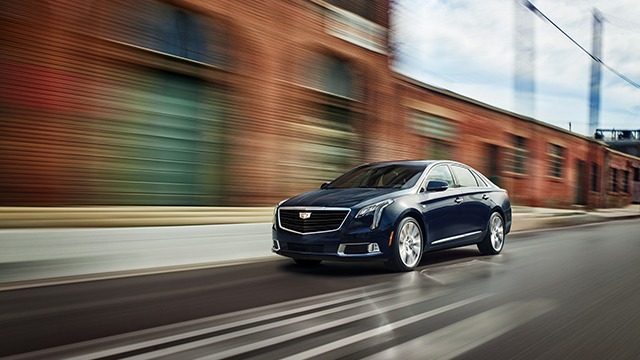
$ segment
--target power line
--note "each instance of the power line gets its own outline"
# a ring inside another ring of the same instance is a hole
[[[640,24],[633,22],[623,18],[612,15],[607,13],[605,16],[605,20],[610,24],[624,30],[628,30],[633,32],[640,33]]]
[[[640,84],[634,81],[605,63],[601,59],[597,57],[592,54],[577,42],[561,28],[556,24],[529,1],[525,0],[525,6],[535,14],[547,21],[551,24],[590,57],[595,61],[599,63],[610,71],[636,88],[640,88]]]

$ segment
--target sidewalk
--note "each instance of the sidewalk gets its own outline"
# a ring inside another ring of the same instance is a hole
[[[600,222],[612,220],[616,220],[640,218],[640,204],[633,204],[623,208],[599,209],[589,211],[585,210],[561,209],[539,208],[515,206],[512,208],[513,212],[513,219],[512,232],[569,226]]]
[[[271,230],[272,208],[133,208],[120,208],[16,209],[0,208],[0,290],[30,286],[58,281],[72,281],[164,271],[226,265],[231,263],[277,259],[271,251]],[[514,207],[512,233],[613,220],[640,218],[640,204],[618,209],[606,209],[591,211],[520,207]]]

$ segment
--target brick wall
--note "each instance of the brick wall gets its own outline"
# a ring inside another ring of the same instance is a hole
[[[448,158],[469,164],[484,173],[501,186],[507,189],[513,203],[527,206],[568,207],[575,205],[583,205],[589,207],[617,207],[630,204],[633,187],[632,178],[633,168],[640,166],[639,158],[609,149],[606,144],[533,119],[510,113],[403,77],[399,77],[399,91],[404,105],[397,118],[401,119],[403,131],[397,132],[399,139],[403,138],[411,158],[422,158],[435,143],[444,141],[450,145]],[[423,135],[409,129],[411,114],[417,112],[448,120],[455,135],[449,138],[431,134]],[[515,171],[511,165],[515,146],[514,137],[522,138],[525,144],[524,161],[521,171]],[[617,192],[611,190],[611,168],[619,168]],[[593,164],[597,164],[596,191],[592,191],[592,180]],[[625,192],[622,176],[628,176],[630,180]],[[558,157],[554,150],[560,148],[563,154]]]
[[[90,3],[78,0],[44,1],[6,0],[0,24],[0,102],[4,129],[0,141],[0,205],[271,205],[286,197],[315,188],[350,167],[364,162],[398,159],[448,158],[472,165],[508,190],[514,204],[563,207],[579,204],[591,207],[620,206],[630,203],[632,195],[622,190],[625,171],[633,178],[633,167],[640,167],[639,159],[608,149],[605,144],[408,79],[390,71],[387,46],[388,1],[376,1],[371,16],[378,37],[356,41],[339,33],[354,31],[340,21],[340,10],[322,0],[258,1],[241,0],[115,1]],[[200,29],[202,36],[182,35],[176,47],[166,27],[173,21]],[[592,191],[592,164],[597,164],[596,191]],[[616,169],[619,186],[611,188],[612,168]],[[199,43],[202,53],[190,52]],[[553,156],[559,147],[562,156]]]

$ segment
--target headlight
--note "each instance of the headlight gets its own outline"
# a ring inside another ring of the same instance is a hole
[[[393,200],[388,199],[390,200],[386,200],[370,205],[363,208],[357,213],[356,218],[360,218],[365,216],[373,212],[373,220],[371,225],[371,229],[377,228],[379,224],[383,210],[388,206],[393,203]]]

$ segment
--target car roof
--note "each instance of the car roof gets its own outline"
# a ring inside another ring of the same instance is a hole
[[[434,162],[434,160],[399,160],[395,161],[385,161],[362,164],[362,166],[369,165],[425,165],[425,166],[430,164]]]
[[[454,161],[450,160],[396,160],[392,161],[386,161],[366,163],[359,166],[364,166],[387,165],[421,165],[426,166],[437,163],[442,163],[457,164],[462,165],[468,167],[468,165]]]

